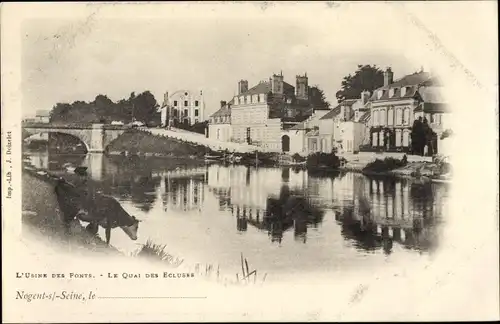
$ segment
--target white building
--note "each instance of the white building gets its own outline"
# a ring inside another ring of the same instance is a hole
[[[225,102],[226,101],[221,101],[221,108],[209,117],[208,136],[210,139],[229,142],[232,138],[231,115],[231,105]]]
[[[355,151],[359,151],[359,147],[363,144],[363,140],[365,136],[365,131],[366,127],[363,123],[352,120],[350,121],[345,121],[340,123],[340,142],[339,153],[352,153]]]
[[[181,124],[188,126],[204,121],[204,115],[205,105],[202,91],[198,92],[194,92],[187,90],[179,90],[170,95],[167,91],[164,96],[164,101],[161,110],[161,124],[163,127],[168,126],[174,126]]]
[[[49,123],[50,121],[50,112],[45,110],[38,110],[36,113],[35,122],[45,123]]]
[[[307,120],[292,127],[282,132],[283,136],[288,136],[290,143],[290,148],[289,153],[293,155],[293,154],[297,153],[301,155],[307,155],[308,151],[307,140],[306,134],[310,131],[314,129],[319,127],[320,119],[327,114],[330,110],[315,110],[312,115]]]

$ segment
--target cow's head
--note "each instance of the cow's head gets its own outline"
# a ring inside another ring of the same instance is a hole
[[[137,240],[137,236],[138,228],[140,220],[137,219],[133,216],[131,216],[132,220],[131,225],[125,226],[121,226],[122,230],[128,235],[130,239],[135,240]]]

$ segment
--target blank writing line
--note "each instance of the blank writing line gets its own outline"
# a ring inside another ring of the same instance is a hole
[[[104,296],[100,297],[96,297],[99,299],[205,299],[208,297],[204,296]]]

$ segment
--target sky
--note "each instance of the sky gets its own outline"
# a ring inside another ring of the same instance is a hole
[[[186,89],[204,92],[206,105],[205,118],[218,109],[222,100],[230,100],[235,93],[239,79],[248,79],[250,87],[282,71],[286,82],[295,85],[295,75],[307,72],[310,85],[319,85],[332,105],[336,103],[335,93],[339,90],[343,77],[355,71],[358,64],[375,64],[383,69],[391,65],[395,79],[419,70],[425,63],[408,58],[409,26],[395,17],[391,9],[379,4],[372,8],[368,5],[360,6],[353,3],[328,6],[320,2],[321,6],[271,5],[266,10],[250,4],[233,5],[229,4],[208,7],[201,5],[165,5],[173,10],[149,10],[150,15],[133,15],[128,11],[118,14],[118,7],[113,11],[107,5],[88,14],[26,19],[22,26],[22,104],[23,116],[31,116],[38,110],[50,110],[57,102],[91,101],[99,94],[107,95],[113,101],[128,97],[131,92],[151,91],[161,105],[163,93]],[[91,12],[88,7],[80,12]],[[373,16],[373,9],[380,10]]]

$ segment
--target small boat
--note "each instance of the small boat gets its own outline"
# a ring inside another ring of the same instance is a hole
[[[217,155],[210,155],[206,154],[204,157],[206,161],[217,161],[222,159],[222,157]]]

